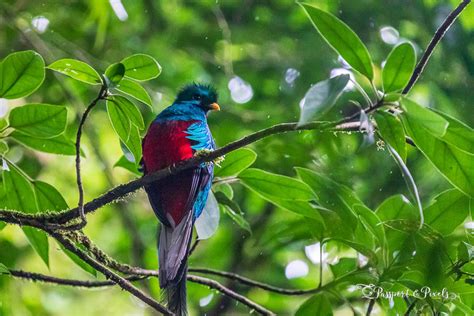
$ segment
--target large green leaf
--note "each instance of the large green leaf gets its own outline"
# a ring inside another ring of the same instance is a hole
[[[87,272],[96,277],[97,276],[97,272],[95,269],[85,262],[79,257],[74,253],[65,248],[62,244],[58,243],[62,251],[76,264],[82,269]],[[84,246],[80,244],[76,244],[75,246],[81,249],[86,252],[88,251],[86,250]]]
[[[408,99],[404,98],[402,101],[402,108],[406,111],[402,114],[410,119],[411,122],[420,127],[423,127],[427,131],[434,136],[438,137],[442,137],[446,132],[449,124],[448,121],[441,116],[431,110],[416,103]]]
[[[215,170],[215,177],[227,177],[236,176],[255,162],[257,155],[253,150],[246,148],[241,148],[226,155],[225,159]]]
[[[219,204],[221,210],[231,218],[237,225],[251,233],[251,229],[250,225],[245,218],[244,214],[241,210],[239,205],[235,202],[228,198],[224,193],[220,192],[216,192],[214,195],[216,200]]]
[[[474,155],[460,149],[459,148],[444,141],[442,137],[446,134],[446,130],[438,137],[432,133],[432,131],[426,128],[426,124],[422,122],[422,118],[416,116],[412,116],[407,113],[401,116],[405,127],[408,134],[413,140],[417,147],[436,168],[451,184],[470,197],[474,197],[474,169],[473,167]],[[447,121],[443,119],[446,123],[448,125]]]
[[[317,8],[310,4],[301,3],[301,5],[317,30],[330,46],[354,69],[371,80],[373,79],[373,69],[370,55],[366,47],[354,31],[349,26],[333,15]]]
[[[120,167],[125,169],[129,171],[138,176],[141,176],[142,174],[142,173],[138,171],[137,166],[134,162],[128,160],[125,156],[126,155],[122,155],[119,159],[114,165],[114,167]]]
[[[152,57],[148,55],[144,54],[135,54],[124,59],[120,62],[125,66],[125,76],[136,80],[143,81],[149,80],[157,77],[161,72],[161,67],[157,61]]]
[[[440,138],[445,142],[458,148],[469,153],[474,154],[474,129],[473,129],[462,122],[446,114],[439,111],[433,110],[438,114],[448,121],[449,124],[445,134]]]
[[[7,208],[27,213],[34,213],[38,212],[38,208],[35,196],[35,193],[29,179],[27,177],[17,166],[7,161],[8,170],[3,170],[2,174],[3,178],[3,185],[5,192],[6,201],[5,201]],[[47,265],[49,267],[49,253],[48,255],[49,246],[46,234],[38,229],[30,227],[21,227],[33,248]]]
[[[107,100],[106,105],[108,116],[113,128],[123,143],[126,143],[130,137],[132,126],[131,119],[127,115],[123,108],[116,103],[118,102],[112,102],[109,100]]]
[[[61,194],[56,188],[49,184],[41,181],[33,181],[33,186],[37,202],[39,212],[50,211],[59,211],[68,209],[68,206],[65,200]]]
[[[334,278],[338,278],[348,273],[357,269],[357,259],[355,258],[340,258],[338,262],[334,264],[329,264],[330,269],[333,274]]]
[[[136,126],[132,126],[129,139],[128,140],[125,144],[126,146],[130,151],[132,153],[135,160],[134,162],[138,165],[142,157],[142,146],[140,134],[139,130]]]
[[[126,98],[122,96],[116,95],[112,95],[107,100],[107,109],[109,110],[112,105],[116,108],[115,110],[119,112],[128,118],[132,124],[136,126],[140,129],[144,129],[144,124],[143,117],[141,113],[134,103],[133,103]]]
[[[405,42],[393,48],[387,59],[382,72],[384,92],[389,93],[403,89],[408,82],[412,74],[416,61],[416,56],[415,49],[411,43]]]
[[[129,79],[125,78],[123,78],[115,87],[116,90],[123,93],[128,95],[145,104],[151,107],[152,107],[152,101],[147,91],[138,83]]]
[[[295,316],[316,316],[314,315],[323,316],[329,316],[333,315],[331,304],[329,300],[324,293],[318,293],[305,301],[298,309],[295,314]]]
[[[355,212],[359,217],[365,228],[371,232],[378,240],[381,246],[385,246],[386,240],[384,228],[380,219],[375,212],[363,205],[355,204],[353,208]]]
[[[72,59],[61,59],[51,64],[47,68],[57,72],[61,73],[79,81],[93,85],[102,84],[102,80],[100,76],[95,69],[86,63],[78,60]]]
[[[300,126],[320,117],[332,107],[340,96],[349,81],[350,75],[341,75],[317,83],[310,88],[305,95],[301,112],[298,124]]]
[[[32,227],[26,227],[25,225],[22,229],[28,240],[33,248],[49,268],[49,248],[48,237],[46,233],[42,231]]]
[[[459,225],[461,225],[469,214],[470,206],[470,199],[466,196],[457,190],[453,189],[443,192],[434,198],[435,201],[425,210],[425,223],[429,225],[443,235],[451,234]]]
[[[51,138],[36,138],[29,135],[23,134],[17,131],[13,131],[9,136],[17,141],[22,144],[33,149],[44,152],[49,153],[64,155],[75,155],[75,145],[73,141],[68,139],[63,135],[61,135]]]
[[[403,219],[414,220],[416,219],[416,215],[417,213],[415,208],[405,196],[401,195],[395,195],[388,198],[382,202],[376,210],[376,214],[381,221],[386,221]]]
[[[405,137],[405,133],[401,122],[398,118],[391,114],[386,112],[377,112],[374,116],[376,122],[378,130],[383,138],[388,144],[392,146],[404,161],[406,161],[406,154],[407,156]]]
[[[107,68],[105,72],[105,77],[107,82],[107,86],[110,87],[114,87],[121,82],[122,78],[124,77],[125,71],[125,66],[121,63],[114,63]]]
[[[279,200],[298,200],[307,201],[315,198],[313,192],[308,185],[296,179],[289,177],[272,173],[258,169],[249,168],[239,174],[239,178],[246,187],[258,193],[262,193],[269,197],[273,197]]]
[[[357,218],[352,208],[353,205],[358,204],[363,205],[363,203],[355,194],[351,189],[343,185],[339,184],[323,175],[309,169],[301,168],[297,167],[296,170],[298,175],[305,183],[309,185],[316,195],[318,203],[324,207],[337,213],[345,226],[347,226],[350,230],[354,230],[357,226]],[[329,226],[327,222],[325,226]]]
[[[37,90],[44,80],[45,74],[44,66],[45,66],[43,58],[36,52],[29,50],[9,54],[0,64],[0,98],[15,99],[27,96]]]
[[[38,138],[52,138],[64,132],[67,122],[67,109],[63,106],[43,104],[29,104],[15,108],[10,112],[9,119],[10,128],[11,127],[22,133]]]

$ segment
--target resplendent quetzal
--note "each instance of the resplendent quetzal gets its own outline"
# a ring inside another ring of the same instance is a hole
[[[212,184],[213,172],[213,163],[204,163],[199,166],[155,182],[145,187],[151,205],[156,215],[161,222],[161,229],[158,244],[159,268],[159,276],[160,286],[165,292],[168,308],[178,315],[186,315],[186,284],[187,258],[190,245],[194,222],[200,215],[205,205]],[[145,174],[162,169],[180,161],[192,158],[198,151],[215,149],[215,144],[207,123],[207,113],[211,110],[219,110],[216,90],[210,86],[198,84],[190,84],[181,90],[173,104],[161,112],[151,124],[143,141],[143,152],[142,167]]]

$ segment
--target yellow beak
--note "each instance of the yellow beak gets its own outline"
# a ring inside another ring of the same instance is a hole
[[[210,107],[211,110],[220,111],[220,106],[216,103],[212,103],[211,102]]]

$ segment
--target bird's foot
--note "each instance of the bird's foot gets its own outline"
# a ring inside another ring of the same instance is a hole
[[[210,154],[213,150],[207,149],[199,149],[201,150],[197,150],[194,154],[194,157],[204,157]],[[221,163],[225,160],[225,156],[221,156],[216,158],[211,162],[206,162],[206,164],[214,163],[216,165],[220,167],[220,163]]]

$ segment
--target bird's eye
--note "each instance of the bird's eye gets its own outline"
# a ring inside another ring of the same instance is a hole
[[[193,100],[200,100],[201,98],[202,97],[198,94],[194,94],[192,97]]]

